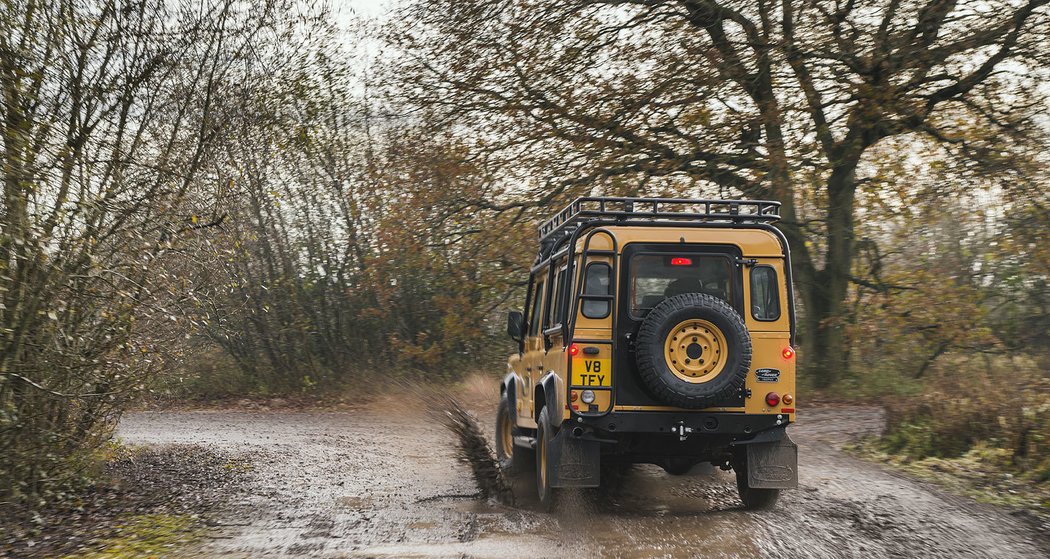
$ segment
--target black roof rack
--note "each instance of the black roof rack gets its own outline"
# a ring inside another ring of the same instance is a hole
[[[780,219],[779,210],[781,202],[761,200],[728,200],[609,197],[582,197],[575,200],[538,228],[541,243],[557,240],[559,234],[571,231],[585,223],[597,220],[609,220],[628,225],[633,221],[651,221],[655,219],[662,221],[690,223],[704,222],[725,223],[771,223]]]

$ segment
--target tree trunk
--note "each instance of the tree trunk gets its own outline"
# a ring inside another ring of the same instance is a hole
[[[805,326],[801,356],[802,373],[813,380],[813,385],[819,388],[826,388],[834,385],[848,368],[847,347],[842,313],[844,299],[840,299],[832,295],[832,290],[821,281],[809,287],[809,289],[800,289],[805,305],[804,322]],[[825,279],[828,274],[824,271],[818,275]]]
[[[853,219],[856,160],[835,167],[828,180],[827,187],[829,197],[826,216],[827,240],[824,268],[814,274],[814,281],[800,287],[805,306],[805,336],[802,355],[805,374],[811,376],[816,387],[825,388],[834,385],[848,369],[848,342],[845,332],[847,298],[854,252],[854,226]]]

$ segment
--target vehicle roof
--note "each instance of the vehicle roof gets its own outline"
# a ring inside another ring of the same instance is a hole
[[[616,248],[632,242],[681,242],[726,244],[739,247],[745,255],[754,257],[771,256],[787,256],[788,250],[781,234],[770,225],[779,219],[780,202],[764,200],[728,200],[652,198],[583,197],[578,198],[538,227],[540,247],[535,266],[541,266],[565,250],[565,242],[572,239],[597,238],[594,234],[595,230],[617,231]]]
[[[598,221],[605,222],[614,221],[618,224],[632,224],[636,225],[666,222],[680,223],[684,226],[694,226],[704,224],[768,224],[779,220],[780,202],[767,200],[659,198],[611,197],[580,197],[537,227],[541,243],[550,240],[556,242],[563,234]]]
[[[763,226],[757,226],[753,228],[736,226],[732,228],[722,227],[646,227],[626,225],[601,227],[615,237],[617,254],[622,253],[625,246],[634,243],[676,243],[720,245],[739,247],[742,257],[757,258],[782,258],[786,256],[786,251],[777,235]],[[589,250],[608,251],[613,249],[612,243],[607,235],[599,234],[592,237]],[[534,265],[534,269],[541,268],[551,261],[563,257],[566,252],[564,245],[560,250]],[[575,254],[579,255],[584,248],[585,240],[581,238],[577,242]]]
[[[671,243],[710,244],[729,245],[739,247],[744,257],[784,257],[784,250],[779,239],[774,233],[762,228],[730,227],[655,227],[613,226],[604,228],[615,236],[619,252],[623,250],[624,246],[631,243]],[[607,235],[597,235],[591,242],[591,248],[607,250],[611,249]],[[577,251],[583,249],[582,242],[578,242]]]

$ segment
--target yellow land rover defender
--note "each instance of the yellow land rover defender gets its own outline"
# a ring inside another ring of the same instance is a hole
[[[797,448],[785,431],[795,418],[794,314],[788,244],[782,233],[770,224],[779,219],[779,202],[768,201],[581,197],[539,227],[540,250],[530,276],[524,312],[510,312],[507,331],[518,343],[518,352],[509,359],[497,417],[497,454],[504,469],[512,473],[535,469],[540,503],[549,509],[561,487],[598,487],[602,471],[634,463],[654,463],[672,474],[683,474],[702,461],[735,471],[740,498],[748,509],[773,506],[781,489],[797,487]]]

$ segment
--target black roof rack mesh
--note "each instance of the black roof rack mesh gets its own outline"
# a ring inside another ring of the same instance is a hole
[[[771,223],[780,219],[779,210],[781,202],[761,200],[725,200],[657,198],[597,197],[582,197],[575,200],[538,228],[541,242],[551,239],[563,231],[570,231],[581,224],[595,220],[610,220],[629,225],[631,221],[665,221],[731,223]]]

